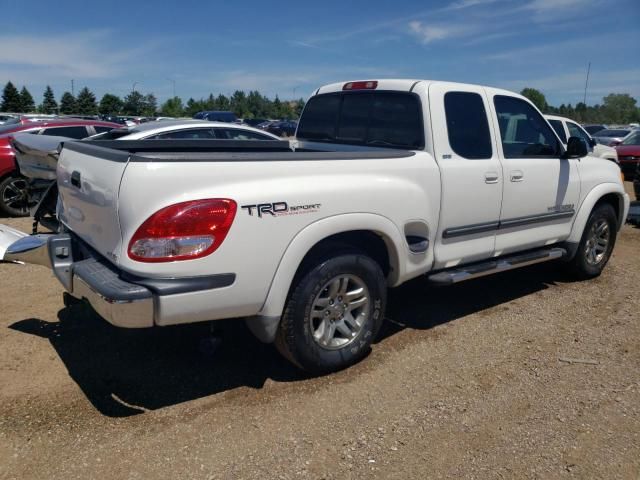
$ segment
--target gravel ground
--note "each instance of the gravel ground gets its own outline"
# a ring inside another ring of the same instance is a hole
[[[64,308],[61,287],[46,270],[34,266],[0,265],[0,478],[40,479],[139,478],[231,479],[446,478],[640,478],[640,228],[624,226],[611,261],[600,279],[576,283],[550,263],[440,289],[429,288],[424,280],[416,280],[391,292],[387,326],[371,355],[360,364],[340,373],[317,378],[306,377],[280,358],[273,348],[256,342],[241,322],[221,322],[223,342],[217,351],[206,341],[207,325],[139,331],[113,329],[82,304]],[[18,228],[29,229],[26,219],[0,219]],[[576,359],[587,363],[569,363],[559,359]]]

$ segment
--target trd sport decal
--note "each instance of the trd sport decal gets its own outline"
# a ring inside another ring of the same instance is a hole
[[[285,202],[274,202],[272,203],[265,203],[241,206],[241,208],[246,210],[250,216],[254,216],[255,213],[260,218],[265,215],[278,216],[296,215],[300,214],[317,212],[321,206],[321,204],[311,204],[290,206]]]

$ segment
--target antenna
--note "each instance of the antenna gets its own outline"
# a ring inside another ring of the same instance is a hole
[[[586,101],[588,84],[590,71],[591,62],[589,60],[588,67],[586,77],[584,95],[583,102],[586,106]]]

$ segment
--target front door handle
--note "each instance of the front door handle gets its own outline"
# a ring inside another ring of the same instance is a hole
[[[484,176],[485,180],[485,183],[489,184],[493,184],[498,183],[499,177],[498,173],[496,172],[486,172]]]
[[[524,173],[520,170],[510,171],[510,178],[511,182],[520,182],[522,181],[524,177]]]

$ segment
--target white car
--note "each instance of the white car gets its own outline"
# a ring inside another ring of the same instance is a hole
[[[252,127],[222,122],[195,120],[164,120],[160,122],[149,122],[131,127],[125,127],[116,129],[91,137],[94,140],[141,140],[164,139],[175,139],[192,140],[197,139],[216,140],[282,140],[278,137],[269,133]]]
[[[589,155],[582,139],[570,137],[565,148],[547,121],[529,100],[512,92],[488,87],[437,81],[384,79],[335,83],[321,87],[309,98],[298,125],[295,151],[287,142],[233,142],[233,151],[225,151],[223,141],[203,141],[194,152],[192,141],[152,142],[64,142],[57,169],[59,233],[29,236],[0,225],[0,259],[47,265],[73,296],[86,300],[108,321],[120,327],[150,327],[241,317],[261,341],[272,342],[296,366],[319,373],[344,368],[365,357],[384,320],[387,289],[424,275],[436,285],[447,285],[550,260],[562,261],[580,278],[593,278],[604,270],[630,206],[617,165]]]
[[[586,130],[578,124],[572,120],[564,117],[549,115],[544,115],[554,129],[565,146],[568,138],[572,136],[583,139],[594,156],[607,159],[612,161],[618,164],[618,158],[616,149],[596,142]]]

